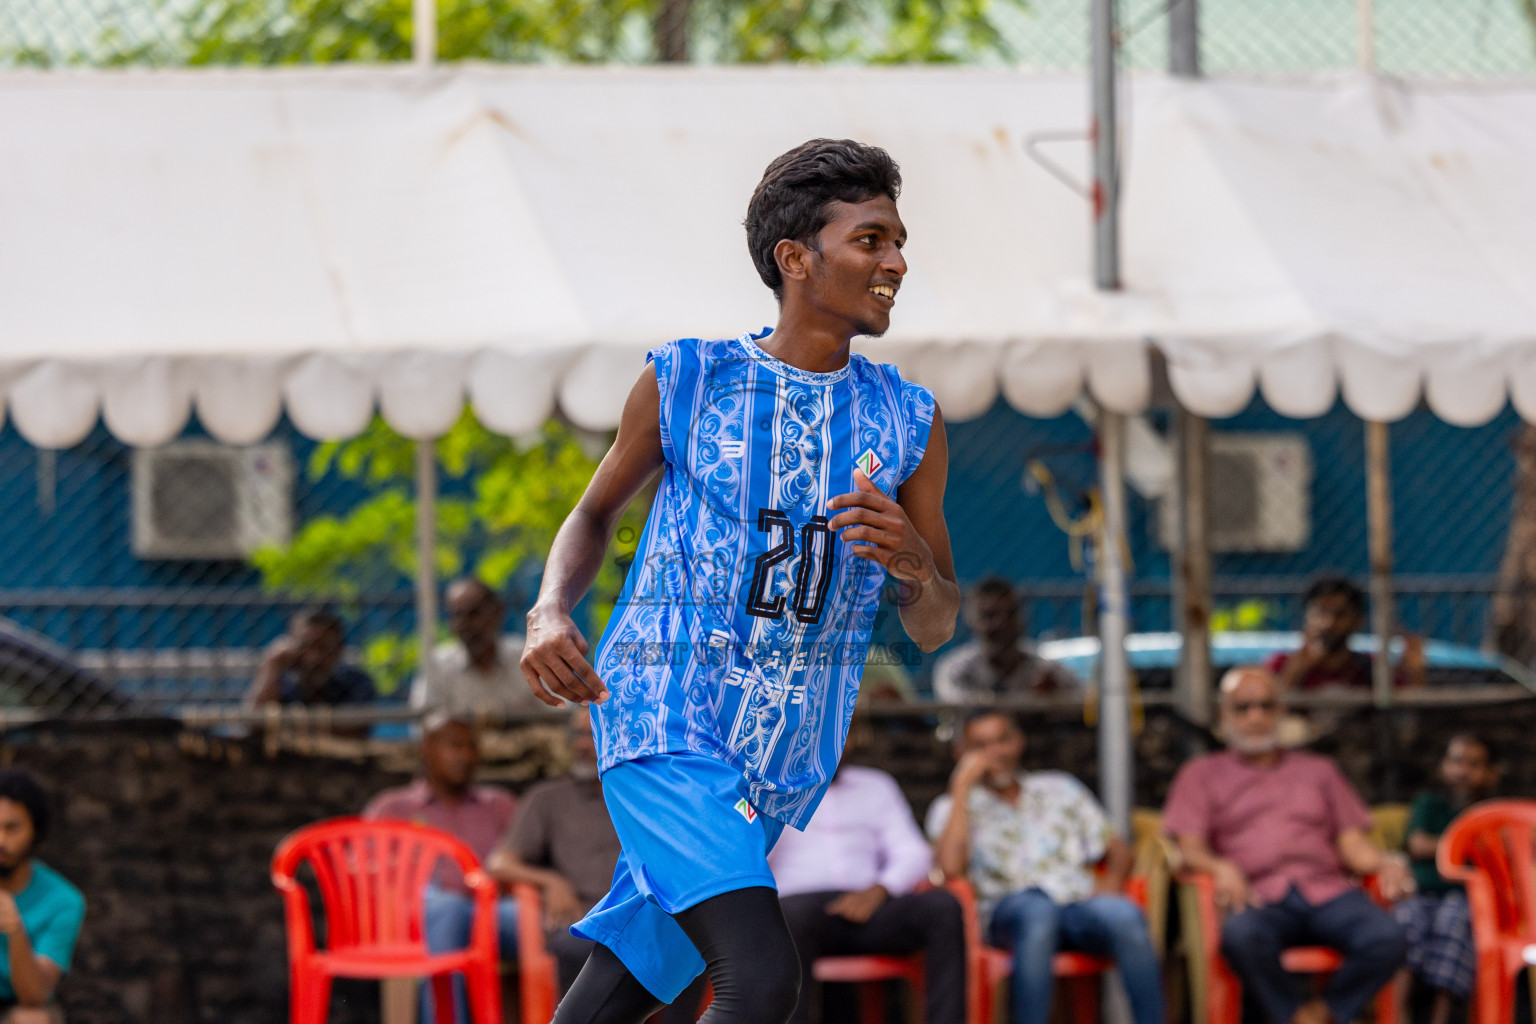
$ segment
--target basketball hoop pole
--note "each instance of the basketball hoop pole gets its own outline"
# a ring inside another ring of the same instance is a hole
[[[1122,835],[1129,836],[1133,797],[1128,668],[1124,646],[1128,629],[1128,594],[1125,540],[1127,517],[1124,475],[1125,415],[1105,409],[1098,416],[1101,486],[1104,516],[1097,560],[1099,578],[1100,690],[1099,740],[1100,793],[1107,815]],[[1115,0],[1093,0],[1091,26],[1093,123],[1090,131],[1094,152],[1094,184],[1092,192],[1094,227],[1094,276],[1097,289],[1109,291],[1120,289],[1118,230],[1118,155],[1117,151],[1115,39]]]

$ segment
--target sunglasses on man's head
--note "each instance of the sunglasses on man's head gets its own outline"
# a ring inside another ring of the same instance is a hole
[[[1272,700],[1245,702],[1235,702],[1230,705],[1232,712],[1238,715],[1244,715],[1251,711],[1257,710],[1266,713],[1273,713],[1278,709],[1279,705],[1278,701]]]

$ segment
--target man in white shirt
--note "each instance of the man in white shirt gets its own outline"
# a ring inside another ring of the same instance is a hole
[[[967,594],[962,613],[972,639],[949,650],[934,665],[933,684],[935,699],[943,703],[988,705],[1034,697],[1080,695],[1081,685],[1072,673],[1060,665],[1039,656],[1027,642],[1019,597],[1011,583],[994,575],[978,582]]]
[[[445,595],[450,628],[458,640],[442,644],[433,653],[432,671],[426,676],[418,676],[412,683],[409,706],[418,711],[437,711],[456,717],[497,719],[508,715],[549,710],[529,690],[519,666],[524,644],[521,634],[501,634],[506,611],[500,596],[487,584],[473,576],[451,582]]]
[[[926,822],[939,866],[949,878],[968,878],[976,893],[983,937],[991,944],[1013,951],[1012,998],[1014,1024],[1049,1024],[1054,986],[1052,959],[1061,948],[1114,958],[1130,1001],[1133,1024],[1165,1024],[1161,969],[1140,908],[1121,894],[1133,863],[1133,851],[1116,833],[1096,799],[1080,781],[1061,771],[1022,771],[1025,735],[1013,717],[993,708],[972,711],[961,729],[949,792],[934,801]]]
[[[790,1024],[809,1024],[813,999],[812,964],[821,956],[926,954],[926,1019],[929,1024],[953,1024],[966,1018],[965,939],[961,907],[953,895],[943,888],[914,892],[926,879],[932,864],[932,854],[897,783],[889,774],[872,768],[845,765],[838,770],[812,820],[802,833],[787,828],[768,858],[778,888],[785,917],[801,960],[802,980],[799,1000]]]

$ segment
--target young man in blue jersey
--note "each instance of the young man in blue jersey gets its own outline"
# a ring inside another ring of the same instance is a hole
[[[637,1024],[707,969],[714,993],[710,1024],[784,1024],[796,1006],[800,968],[765,858],[784,826],[802,827],[811,817],[840,758],[881,590],[889,573],[899,583],[901,624],[921,649],[932,650],[951,637],[960,600],[942,508],[948,449],[931,393],[849,350],[854,336],[883,334],[906,270],[898,167],[884,150],[850,141],[813,140],[772,161],[751,200],[745,225],[754,266],[781,306],[776,328],[720,341],[683,340],[655,349],[626,402],[616,440],[552,547],[521,664],[534,693],[551,705],[567,700],[592,705],[604,798],[624,850],[609,893],[572,931],[599,944],[556,1013],[556,1024]],[[659,469],[662,477],[636,557],[595,658],[570,615],[598,572],[618,516]]]

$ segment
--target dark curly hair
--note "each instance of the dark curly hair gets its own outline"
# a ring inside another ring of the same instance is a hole
[[[1338,596],[1344,598],[1347,608],[1363,616],[1366,611],[1366,599],[1362,590],[1347,578],[1336,576],[1324,576],[1313,581],[1304,594],[1303,606],[1309,606],[1315,601],[1325,598]]]
[[[47,794],[43,787],[31,773],[18,768],[0,770],[0,799],[9,800],[22,806],[28,812],[33,828],[33,843],[40,843],[47,835],[50,823],[49,802]]]
[[[832,202],[861,203],[882,195],[895,201],[900,195],[901,177],[898,165],[884,149],[850,140],[813,139],[783,154],[769,164],[750,201],[745,225],[749,250],[761,280],[782,300],[783,282],[773,249],[784,238],[806,244],[819,252],[817,236],[831,219],[828,207]]]

